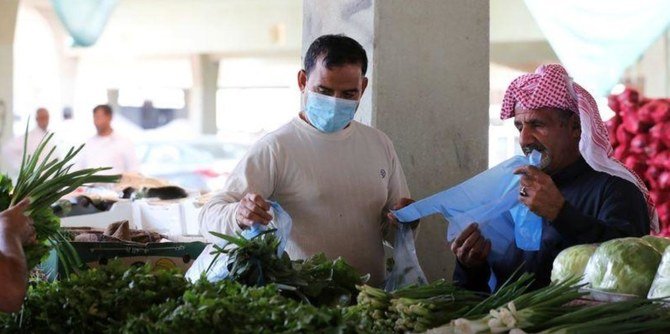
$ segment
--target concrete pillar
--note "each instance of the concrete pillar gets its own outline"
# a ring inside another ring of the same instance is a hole
[[[217,134],[216,115],[216,94],[218,86],[218,81],[219,61],[213,59],[207,55],[201,54],[191,57],[191,61],[193,74],[193,86],[188,95],[188,99],[189,117],[193,123],[198,132],[202,134]]]
[[[61,54],[60,60],[61,78],[61,100],[62,108],[66,108],[66,107],[73,108],[75,103],[75,84],[79,62],[79,58],[73,57],[67,57]],[[59,117],[62,117],[62,109],[61,110],[54,111],[60,113]]]
[[[670,28],[648,49],[637,63],[637,64],[631,67],[632,77],[633,82],[638,83],[643,90],[643,94],[648,97],[657,98],[665,98],[670,97]]]
[[[119,89],[117,88],[113,88],[111,89],[107,89],[107,100],[108,100],[107,104],[111,107],[113,111],[118,112],[120,108],[118,100],[119,100]]]
[[[372,48],[371,61],[375,71],[369,77],[375,90],[367,93],[371,98],[370,124],[386,133],[393,141],[404,169],[413,198],[420,199],[456,184],[482,171],[487,167],[489,71],[489,2],[461,0],[415,0],[410,3],[402,0],[388,0],[378,1],[354,0],[338,1],[336,5],[326,0],[305,0],[304,12],[303,50],[317,36],[326,33],[344,32],[354,38],[361,34],[363,47]],[[423,220],[417,243],[420,262],[429,279],[446,278],[451,279],[454,265],[454,258],[445,242],[446,225],[441,217],[434,216]],[[370,10],[373,16],[373,30],[369,24]]]
[[[369,59],[368,69],[365,75],[369,78],[373,78],[374,66],[373,59],[375,50],[373,46],[374,36],[374,11],[373,0],[347,0],[343,1],[319,0],[304,0],[303,5],[303,45],[301,54],[303,58],[311,43],[318,37],[325,34],[344,34],[358,41],[364,48]],[[359,106],[355,119],[360,122],[368,125],[372,125],[372,98],[374,90],[374,82],[369,80],[368,86]]]
[[[0,86],[0,147],[7,139],[12,137],[13,117],[13,82],[14,52],[13,48],[19,0],[4,0],[0,2]],[[0,155],[0,165],[2,158]]]

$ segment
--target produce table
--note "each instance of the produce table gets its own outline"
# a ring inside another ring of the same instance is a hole
[[[190,283],[176,270],[153,270],[149,266],[128,268],[117,261],[53,283],[41,281],[32,284],[22,313],[0,315],[0,327],[4,332],[151,333],[309,333],[322,332],[345,333],[486,333],[561,332],[565,333],[634,332],[670,332],[670,312],[657,302],[644,298],[608,303],[585,300],[575,277],[534,291],[527,291],[534,278],[529,274],[522,274],[517,280],[507,282],[491,296],[464,290],[442,279],[426,285],[411,285],[389,292],[364,284],[365,280],[341,259],[329,260],[322,254],[306,260],[292,261],[284,254],[277,255],[278,240],[271,231],[249,240],[227,236],[234,247],[224,247],[216,251],[227,257],[230,273],[227,279],[216,282],[202,280]]]

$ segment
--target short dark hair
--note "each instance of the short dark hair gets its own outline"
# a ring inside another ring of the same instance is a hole
[[[368,63],[367,55],[364,49],[358,42],[351,38],[341,34],[337,35],[323,35],[314,40],[307,50],[304,60],[304,70],[308,76],[314,68],[318,59],[322,56],[325,67],[329,69],[335,66],[341,66],[347,64],[355,64],[361,66],[362,75],[366,74]]]
[[[94,114],[98,109],[103,110],[103,111],[106,115],[111,116],[113,115],[113,112],[112,107],[106,104],[100,104],[102,105],[98,105],[92,109]]]

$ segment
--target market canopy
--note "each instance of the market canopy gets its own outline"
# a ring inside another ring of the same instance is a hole
[[[93,45],[98,39],[102,33],[110,15],[118,0],[51,0],[54,8],[60,20],[73,39],[75,46],[87,47]]]
[[[627,68],[636,62],[639,58],[662,34],[670,24],[670,0],[641,0],[637,1],[621,0],[567,0],[557,1],[535,0],[525,0],[525,3],[562,63],[574,79],[595,95],[604,96],[608,94]]]

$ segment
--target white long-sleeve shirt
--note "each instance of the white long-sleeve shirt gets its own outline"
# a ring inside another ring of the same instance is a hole
[[[383,279],[385,272],[383,241],[381,230],[382,210],[392,207],[401,197],[410,197],[403,171],[390,139],[382,132],[354,121],[345,129],[332,134],[321,133],[303,120],[297,117],[292,121],[258,141],[236,167],[223,189],[206,204],[200,214],[201,232],[210,242],[220,241],[207,232],[214,231],[230,234],[241,231],[235,219],[235,214],[238,203],[246,193],[257,193],[267,199],[278,202],[293,219],[291,235],[286,251],[292,259],[303,259],[323,251],[330,259],[340,256],[362,273],[371,273],[371,283],[379,284]]]
[[[2,151],[3,157],[6,161],[5,167],[8,174],[13,177],[17,176],[22,160],[25,135],[19,135],[8,142],[3,147]],[[50,132],[37,127],[27,133],[26,148],[28,155],[33,155],[43,138],[49,134]],[[47,144],[40,155],[39,161],[41,162],[55,146],[55,138],[53,138]],[[60,152],[55,149],[53,153],[48,160],[60,158]]]
[[[82,169],[87,168],[112,167],[112,169],[102,172],[102,174],[118,174],[128,172],[138,172],[139,166],[134,145],[130,140],[113,132],[109,135],[105,136],[96,135],[87,140],[84,147],[80,153],[76,168]]]

